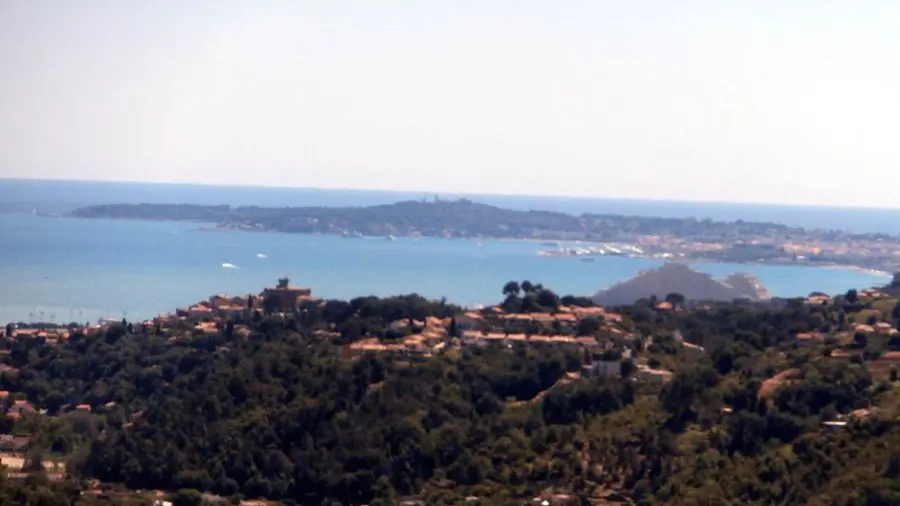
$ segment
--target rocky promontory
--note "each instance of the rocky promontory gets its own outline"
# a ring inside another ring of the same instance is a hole
[[[614,306],[631,304],[640,299],[654,296],[662,301],[667,295],[675,293],[682,295],[686,301],[732,301],[736,299],[761,300],[768,298],[768,292],[756,278],[748,274],[734,273],[721,280],[714,279],[711,275],[696,271],[684,264],[668,262],[658,268],[642,271],[637,276],[594,294],[594,301],[598,304],[606,306]]]

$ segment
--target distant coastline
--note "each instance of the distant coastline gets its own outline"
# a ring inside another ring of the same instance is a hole
[[[437,195],[445,199],[467,198],[499,207],[519,210],[540,209],[571,214],[584,213],[707,219],[729,222],[739,220],[780,223],[810,229],[835,229],[858,233],[886,233],[900,235],[900,208],[850,207],[819,204],[801,205],[770,203],[693,201],[639,198],[492,194],[488,193],[458,193],[435,190],[370,190],[327,188],[284,187],[187,183],[131,182],[10,178],[0,178],[0,214],[30,214],[35,208],[40,213],[64,214],[83,206],[113,203],[142,203],[173,204],[183,202],[206,205],[213,205],[227,202],[234,206],[288,207],[297,205],[334,207],[379,205]]]
[[[823,268],[846,270],[865,273],[883,277],[890,278],[894,275],[890,271],[862,267],[851,265],[824,265]]]
[[[25,321],[55,315],[57,321],[153,316],[179,302],[219,291],[239,295],[289,271],[326,298],[349,298],[358,292],[384,296],[419,290],[427,297],[470,306],[494,302],[501,297],[495,287],[524,273],[536,273],[540,280],[573,294],[588,295],[634,276],[638,271],[658,267],[663,261],[620,257],[599,257],[593,262],[583,262],[576,258],[543,258],[535,255],[542,241],[522,239],[488,240],[484,239],[448,240],[437,238],[353,239],[331,234],[260,234],[201,233],[199,227],[214,229],[214,225],[170,221],[54,218],[0,214],[0,244],[4,252],[0,275],[7,289],[0,298],[0,320]],[[719,279],[733,272],[748,272],[758,277],[776,297],[799,297],[813,292],[834,293],[852,287],[861,289],[885,284],[886,278],[847,268],[824,269],[799,265],[760,265],[690,260],[689,266]],[[234,270],[220,267],[225,262],[241,267]],[[91,287],[91,297],[85,297],[85,287]],[[123,286],[140,286],[141,290],[129,290]],[[268,256],[263,260],[256,256],[261,252]]]
[[[681,262],[724,263],[729,263],[742,265],[775,266],[794,266],[830,269],[864,273],[887,278],[889,279],[893,276],[892,272],[886,270],[859,266],[855,265],[821,263],[797,261],[784,262],[772,261],[747,261],[741,262],[737,261],[727,262],[709,260],[701,258],[697,259],[684,257],[676,258],[657,257],[632,254],[625,257],[630,258],[634,258],[666,261]],[[539,256],[546,258],[557,258],[564,259],[576,257],[591,258],[591,255],[539,255],[544,251],[538,251]],[[523,239],[520,241],[538,244],[543,242],[539,240]],[[516,239],[502,239],[505,240],[518,240]],[[594,244],[604,244],[599,242]]]
[[[193,222],[209,224],[204,230],[231,231],[263,231],[344,235],[348,237],[433,237],[487,240],[512,240],[558,244],[556,250],[546,250],[546,255],[555,256],[611,254],[651,259],[770,265],[800,265],[853,268],[881,275],[900,270],[900,259],[895,260],[894,252],[900,249],[900,237],[886,234],[857,234],[833,230],[812,230],[773,223],[740,221],[728,222],[708,220],[646,217],[587,213],[576,215],[540,210],[522,211],[502,208],[463,199],[451,201],[436,199],[361,207],[276,207],[176,204],[117,204],[80,207],[66,215],[70,217]],[[563,244],[575,244],[581,248],[562,248]],[[598,247],[611,245],[601,252]]]
[[[794,261],[789,262],[761,261],[746,261],[744,262],[732,262],[745,265],[771,265],[816,267],[857,272],[888,278],[892,277],[893,273],[886,270],[845,264],[834,264]],[[274,232],[270,230],[252,229],[218,225],[197,228],[200,232],[220,232],[233,233],[256,232]],[[478,237],[479,241],[511,241],[539,245],[547,243],[546,239],[530,238],[500,237]],[[681,261],[694,261],[714,263],[733,263],[731,262],[711,261],[704,259],[677,258],[657,257],[646,255],[631,254],[622,256],[641,259]],[[582,246],[600,246],[608,243],[601,241],[577,241],[573,243]],[[577,255],[543,255],[547,258],[570,258]],[[148,219],[145,221],[169,221],[158,219]],[[364,236],[364,238],[379,238],[379,236]],[[399,236],[406,238],[414,238],[417,236]],[[539,249],[538,254],[544,251]]]

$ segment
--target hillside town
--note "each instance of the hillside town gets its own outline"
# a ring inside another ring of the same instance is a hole
[[[405,318],[384,322],[381,336],[363,335],[348,340],[331,325],[310,329],[313,335],[334,342],[343,358],[352,359],[369,352],[413,358],[427,358],[447,350],[471,347],[482,347],[492,344],[510,345],[514,343],[574,346],[583,349],[586,355],[598,357],[615,346],[616,341],[626,342],[640,339],[622,315],[599,306],[583,306],[559,304],[550,311],[524,312],[509,312],[500,305],[464,310],[457,314],[440,318],[431,315],[421,319]],[[105,331],[114,326],[124,326],[139,333],[164,337],[172,341],[204,337],[223,343],[233,339],[248,339],[253,337],[252,322],[266,315],[284,318],[290,315],[301,315],[314,307],[323,307],[328,301],[314,299],[311,288],[292,286],[287,278],[283,278],[274,286],[266,288],[261,293],[242,296],[215,295],[170,313],[138,322],[107,320],[84,326],[14,328],[8,325],[9,339],[33,338],[50,347],[64,345],[71,335]],[[678,310],[664,300],[655,306],[659,311]],[[665,376],[665,371],[643,368],[649,376]],[[0,372],[14,372],[10,365],[0,364]],[[72,408],[90,410],[90,405]]]
[[[16,376],[15,343],[29,342],[46,349],[74,346],[79,337],[103,332],[107,337],[126,333],[149,338],[162,338],[173,347],[200,347],[226,354],[233,342],[265,340],[267,320],[294,327],[319,341],[331,343],[339,360],[356,361],[369,354],[404,364],[488,348],[555,347],[577,352],[581,362],[580,370],[567,372],[533,400],[537,401],[549,392],[588,378],[627,378],[650,389],[671,382],[677,369],[707,358],[703,339],[662,323],[714,311],[714,305],[688,304],[678,293],[661,300],[653,296],[630,307],[604,308],[585,298],[559,297],[539,285],[511,282],[503,289],[507,297],[502,304],[473,308],[444,307],[440,303],[421,317],[375,318],[376,326],[356,328],[313,315],[336,310],[352,310],[351,319],[371,311],[365,304],[383,304],[376,299],[360,299],[348,302],[317,299],[310,288],[293,286],[286,277],[257,294],[238,296],[216,295],[145,321],[101,321],[91,325],[53,326],[6,326],[0,348],[0,386]],[[796,328],[792,339],[775,350],[825,349],[826,360],[864,364],[871,377],[895,381],[900,363],[900,312],[897,298],[875,288],[834,296],[816,293],[797,301],[819,322],[812,327]],[[23,479],[39,467],[51,481],[67,477],[67,460],[50,456],[36,457],[28,452],[34,435],[24,430],[24,420],[65,416],[109,416],[119,412],[125,431],[142,422],[144,411],[122,413],[116,402],[91,403],[79,402],[44,405],[33,402],[25,391],[0,390],[0,410],[12,424],[0,437],[0,461],[10,479]],[[804,367],[786,364],[761,383],[757,397],[770,400],[781,389],[803,379]],[[95,480],[83,493],[101,497],[153,496],[159,505],[169,503],[170,492],[122,490]],[[850,419],[884,415],[886,409],[875,406],[821,422],[830,430],[846,426]],[[724,417],[734,408],[726,404],[720,407]],[[243,506],[267,503],[244,500]],[[649,329],[641,320],[656,322]]]
[[[492,345],[511,346],[517,344],[570,346],[582,349],[591,366],[585,366],[584,374],[618,375],[622,360],[632,358],[633,343],[640,341],[646,346],[652,338],[635,332],[633,323],[620,313],[595,305],[556,305],[551,311],[511,312],[498,304],[486,307],[463,309],[457,314],[443,317],[405,318],[385,322],[379,335],[361,335],[348,338],[331,324],[310,329],[313,336],[333,342],[340,357],[353,360],[368,352],[410,359],[423,359],[451,350]],[[103,320],[87,325],[20,327],[9,323],[0,335],[8,340],[32,339],[48,347],[65,345],[71,336],[107,331],[113,326],[142,334],[164,337],[173,343],[201,337],[223,346],[233,339],[252,339],[254,335],[253,323],[265,316],[285,317],[301,315],[328,302],[313,297],[311,288],[291,286],[287,277],[258,293],[241,296],[214,295],[173,312],[138,322]],[[851,345],[862,336],[875,335],[900,340],[900,331],[889,322],[878,318],[883,312],[869,310],[824,332],[817,330],[795,333],[796,344],[801,347],[827,343]],[[47,412],[8,392],[0,390],[0,401],[10,401],[5,413],[12,419],[20,419],[23,413],[42,413]],[[884,305],[893,300],[879,290],[869,289],[857,292],[859,300]],[[652,379],[668,378],[671,373],[639,362],[636,368],[642,376]],[[677,332],[672,335],[690,357],[703,355],[703,347],[687,341]],[[886,352],[871,366],[877,369],[900,362],[900,350]],[[803,301],[809,307],[829,307],[834,298],[823,294],[812,294]],[[654,303],[653,310],[660,312],[675,312],[688,310],[671,301],[661,300]],[[4,361],[0,363],[0,374],[14,374],[16,369]],[[850,359],[853,353],[838,349],[830,355],[835,358]],[[71,405],[64,409],[89,412],[97,406]],[[11,355],[8,346],[0,349],[0,359]]]
[[[441,318],[430,316],[421,319],[405,318],[384,322],[380,335],[359,335],[349,339],[331,324],[311,329],[312,335],[331,341],[342,358],[353,359],[370,352],[406,358],[426,358],[451,350],[495,344],[510,346],[515,343],[578,347],[594,359],[616,355],[607,352],[622,344],[648,339],[635,331],[633,323],[618,312],[594,305],[558,305],[550,311],[509,312],[500,304],[485,307],[461,309],[459,313]],[[73,335],[107,331],[112,327],[123,327],[140,334],[166,337],[170,342],[201,337],[223,344],[234,339],[250,339],[254,337],[253,323],[265,316],[285,317],[304,314],[314,307],[322,307],[328,302],[313,297],[311,288],[291,286],[287,277],[258,293],[240,296],[214,295],[173,312],[138,322],[107,320],[85,325],[20,327],[9,323],[0,335],[9,340],[29,338],[49,347],[64,345]],[[825,343],[827,339],[837,343],[850,344],[856,335],[898,336],[900,332],[888,321],[879,320],[878,311],[870,310],[827,332],[816,330],[795,333],[797,346]],[[888,304],[893,300],[875,288],[857,292],[860,301]],[[22,399],[10,404],[6,414],[13,417],[39,411]],[[803,300],[808,307],[827,307],[834,302],[831,296],[814,294]],[[688,309],[668,300],[658,300],[652,307],[657,312],[680,312]],[[678,332],[675,339],[692,355],[704,352],[702,347],[686,341]],[[900,352],[887,352],[882,357],[883,361],[900,360]],[[0,361],[0,373],[15,373],[15,367]],[[666,372],[644,367],[647,376],[666,376]],[[592,366],[590,371],[616,371],[615,367]],[[79,404],[69,409],[91,412],[92,406]],[[0,401],[8,399],[10,392],[0,391]],[[10,349],[0,349],[0,358],[9,356]],[[833,356],[847,358],[850,354],[834,351]],[[704,306],[694,307],[702,311]]]
[[[402,318],[384,322],[378,336],[366,334],[351,337],[327,323],[308,329],[311,335],[333,343],[338,356],[345,360],[354,360],[369,352],[403,361],[425,360],[443,353],[455,353],[468,348],[481,348],[492,345],[511,347],[515,344],[570,347],[581,351],[586,362],[581,372],[559,380],[561,385],[580,376],[620,376],[624,362],[635,360],[634,378],[657,383],[668,381],[673,373],[634,355],[635,343],[639,348],[649,345],[652,339],[639,335],[621,314],[600,307],[558,304],[554,308],[538,311],[507,311],[502,305],[460,310],[442,317]],[[84,335],[123,332],[165,338],[173,347],[204,340],[225,351],[230,341],[260,339],[259,324],[265,318],[302,318],[304,314],[327,305],[328,301],[315,299],[310,288],[293,286],[283,277],[278,283],[255,294],[240,296],[215,295],[169,313],[138,322],[103,320],[87,325],[54,326],[41,324],[30,326],[8,324],[2,332],[3,342],[0,346],[0,377],[14,377],[18,372],[10,360],[12,344],[25,340],[49,349],[72,345],[72,340]],[[49,407],[33,404],[23,392],[0,390],[0,408],[7,418],[16,422],[31,416],[51,417],[74,413],[101,415],[118,410],[115,401],[96,405],[81,403]],[[24,479],[31,464],[25,451],[32,435],[13,432],[0,435],[0,457],[10,479]],[[61,480],[66,474],[65,460],[46,458],[40,462],[51,480]],[[703,356],[703,347],[684,341],[677,332],[674,336],[690,357]],[[86,493],[102,496],[117,497],[124,493],[105,489],[96,482]],[[126,413],[126,428],[141,421],[143,412]],[[660,311],[678,311],[670,302],[660,302],[655,308]]]

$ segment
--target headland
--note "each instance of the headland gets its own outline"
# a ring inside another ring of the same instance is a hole
[[[463,199],[448,201],[436,199],[432,201],[406,201],[393,204],[361,207],[295,207],[271,208],[252,206],[169,204],[119,204],[82,207],[68,214],[68,217],[187,221],[215,224],[218,228],[231,230],[337,234],[350,238],[367,236],[388,237],[433,237],[530,240],[546,242],[553,247],[542,253],[547,256],[572,255],[611,255],[691,261],[792,265],[846,266],[889,272],[900,270],[900,237],[886,234],[853,233],[836,230],[814,230],[771,223],[738,221],[726,222],[721,221],[591,214],[572,215],[560,212],[511,210]],[[576,242],[586,243],[570,247],[564,244]]]

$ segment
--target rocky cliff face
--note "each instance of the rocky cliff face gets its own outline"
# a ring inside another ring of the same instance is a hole
[[[725,278],[722,282],[736,289],[746,297],[752,300],[768,299],[770,297],[768,291],[756,277],[745,273],[734,273]]]
[[[708,274],[695,271],[685,265],[677,263],[667,263],[658,268],[642,272],[633,278],[595,294],[594,299],[597,304],[608,306],[625,305],[630,304],[639,299],[654,296],[661,300],[671,293],[681,293],[687,300],[730,301],[737,299],[761,300],[769,297],[768,293],[758,280],[752,276],[738,273],[729,276],[723,280],[717,280]]]

